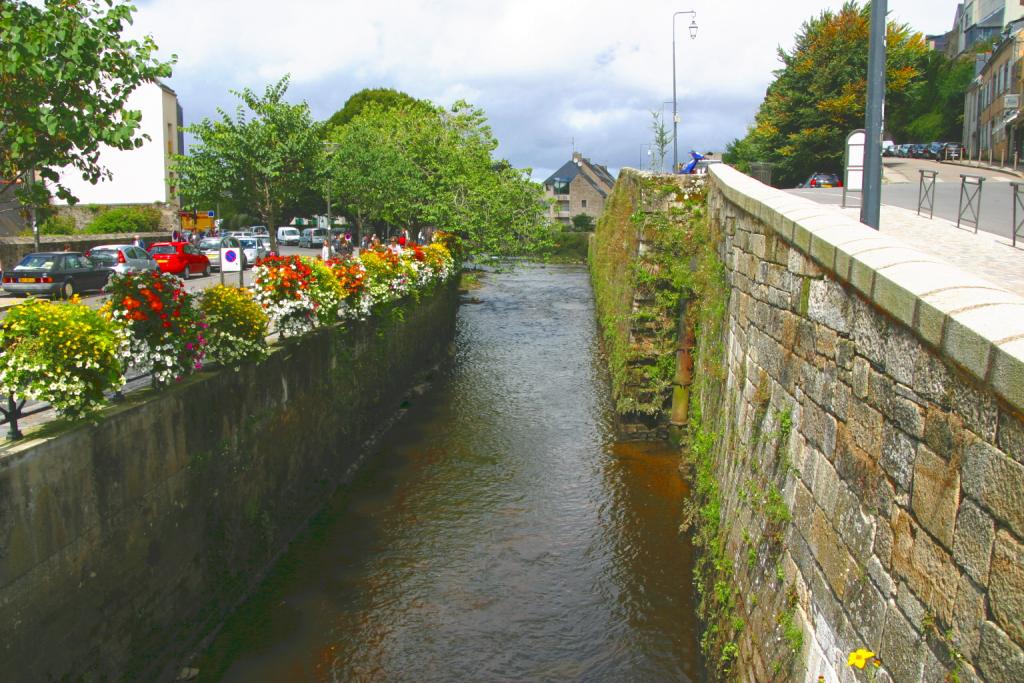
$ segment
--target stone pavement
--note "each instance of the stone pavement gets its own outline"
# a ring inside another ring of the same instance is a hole
[[[930,219],[911,210],[890,206],[883,206],[881,212],[881,233],[904,242],[910,247],[934,255],[967,272],[989,281],[994,285],[1020,296],[1024,296],[1024,239],[1018,239],[1017,248],[1012,247],[1011,239],[980,231],[975,235],[972,228],[963,227],[957,228],[953,222],[937,217]],[[835,209],[859,221],[859,208]]]

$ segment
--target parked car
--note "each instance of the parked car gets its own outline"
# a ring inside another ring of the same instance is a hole
[[[302,230],[298,245],[299,247],[314,248],[322,246],[324,240],[328,230],[321,228],[306,228]]]
[[[76,293],[102,289],[108,282],[112,269],[96,262],[79,252],[39,252],[26,255],[12,270],[3,272],[2,285],[5,291],[18,296],[30,295],[49,296],[55,298],[69,298]]]
[[[298,245],[301,236],[299,230],[293,227],[285,227],[277,227],[277,240],[280,245]]]
[[[925,158],[940,161],[944,155],[945,143],[934,141],[927,146],[925,152]]]
[[[816,172],[811,175],[808,180],[798,186],[805,188],[823,188],[842,187],[842,182],[838,175],[834,173]]]
[[[231,236],[225,236],[221,237],[212,237],[203,239],[198,246],[199,250],[208,258],[211,268],[220,270],[220,255],[221,249],[230,247],[241,248],[239,238]],[[243,251],[242,256],[242,268],[246,268],[246,259]]]
[[[882,157],[891,157],[895,156],[896,150],[896,145],[890,140],[884,140],[882,143]]]
[[[187,280],[193,275],[209,276],[211,270],[210,259],[196,247],[187,242],[160,242],[150,245],[150,253],[156,261],[161,271],[178,275]]]
[[[269,251],[262,246],[259,239],[255,237],[240,237],[239,241],[244,254],[245,259],[244,263],[250,266],[254,264],[259,260],[266,257]]]
[[[913,144],[909,143],[904,143],[898,146],[897,156],[903,158],[908,158],[912,149]]]
[[[927,150],[928,146],[924,144],[919,143],[911,144],[911,148],[908,155],[911,158],[926,158],[927,154]]]
[[[266,237],[259,237],[257,238],[261,245],[264,251],[264,257],[269,256],[275,256],[278,254],[272,250],[270,241],[269,236]]]
[[[258,237],[261,236],[265,236],[269,237],[269,231],[267,226],[259,225],[249,227],[249,232],[253,235]]]
[[[963,149],[960,143],[950,142],[945,144],[942,153],[942,160],[957,161],[963,156]]]
[[[159,265],[145,249],[129,244],[111,244],[94,247],[88,250],[85,255],[93,260],[98,264],[107,267],[120,274],[159,270]]]

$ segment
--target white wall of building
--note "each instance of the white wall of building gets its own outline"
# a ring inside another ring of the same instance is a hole
[[[155,83],[147,83],[138,87],[128,98],[126,109],[141,111],[141,123],[137,134],[146,134],[150,137],[141,147],[130,150],[122,150],[101,146],[99,164],[113,174],[111,178],[101,180],[94,184],[82,179],[81,174],[71,167],[64,168],[60,173],[63,182],[78,199],[80,204],[147,204],[157,202],[165,203],[172,201],[167,180],[171,155],[178,153],[178,128],[176,110],[177,97],[173,92]]]

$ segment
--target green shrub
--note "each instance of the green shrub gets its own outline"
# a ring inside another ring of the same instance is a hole
[[[92,234],[130,233],[141,232],[153,232],[159,229],[162,216],[160,210],[153,206],[114,207],[103,211],[86,227],[85,232]]]
[[[75,220],[71,216],[63,215],[54,215],[39,223],[39,232],[43,235],[72,235],[77,232]]]

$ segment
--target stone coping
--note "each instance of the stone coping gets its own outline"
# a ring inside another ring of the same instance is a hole
[[[729,201],[749,212],[835,277],[857,291],[882,310],[914,330],[924,342],[955,363],[1019,411],[1024,413],[1024,298],[958,268],[936,256],[918,251],[901,241],[875,231],[833,208],[774,189],[722,163],[708,167],[715,185]]]

